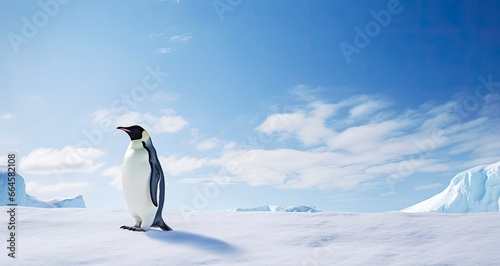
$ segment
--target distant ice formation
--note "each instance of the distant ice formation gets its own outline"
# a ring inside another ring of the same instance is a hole
[[[475,167],[457,174],[451,181],[449,186],[442,192],[424,201],[402,210],[404,212],[437,212],[456,213],[479,212],[496,212],[500,211],[500,176],[499,172],[500,166],[500,161],[493,164]]]
[[[286,206],[282,206],[262,205],[264,206],[260,206],[251,208],[238,208],[230,209],[230,211],[244,212],[261,211],[282,212],[319,212],[321,211],[316,208],[311,206],[292,206],[284,207]]]
[[[71,198],[57,198],[47,201],[41,200],[33,196],[27,194],[26,192],[24,179],[18,174],[16,174],[15,187],[15,202],[10,202],[9,192],[8,175],[7,171],[2,166],[0,169],[0,206],[5,206],[10,203],[15,203],[19,206],[24,206],[46,208],[62,208],[66,207],[73,208],[85,208],[85,203],[83,198],[81,195]]]

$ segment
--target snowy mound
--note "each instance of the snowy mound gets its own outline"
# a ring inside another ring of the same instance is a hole
[[[8,177],[8,173],[2,168],[0,168],[0,206],[5,206],[10,203],[15,203],[20,206],[38,207],[45,208],[61,208],[65,207],[78,208],[85,208],[85,203],[81,195],[71,198],[57,198],[47,201],[41,200],[33,196],[27,194],[26,192],[24,179],[18,174],[16,174],[15,185],[15,202],[10,202],[8,195],[9,190]]]
[[[449,186],[442,192],[422,202],[402,210],[405,212],[439,212],[456,213],[479,212],[489,212],[500,211],[500,176],[499,172],[500,166],[500,162],[489,165],[480,166],[461,172],[452,179]]]
[[[286,207],[282,206],[275,206],[263,205],[265,206],[261,206],[250,208],[238,208],[230,209],[230,211],[243,212],[261,211],[282,212],[319,212],[321,211],[315,208],[316,207],[308,206],[290,206]]]

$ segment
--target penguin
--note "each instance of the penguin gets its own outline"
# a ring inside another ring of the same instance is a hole
[[[116,128],[127,133],[131,140],[125,154],[122,169],[122,184],[124,194],[129,211],[135,222],[135,226],[121,226],[122,229],[126,229],[134,231],[146,231],[153,227],[158,227],[165,231],[173,230],[166,224],[161,216],[164,202],[165,190],[165,184],[163,171],[151,139],[147,131],[143,127],[136,125],[126,127],[119,126]]]

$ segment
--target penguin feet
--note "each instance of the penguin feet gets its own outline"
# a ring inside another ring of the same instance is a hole
[[[140,231],[145,232],[145,230],[138,226],[128,226],[125,225],[120,227],[122,229],[126,229],[132,231]]]

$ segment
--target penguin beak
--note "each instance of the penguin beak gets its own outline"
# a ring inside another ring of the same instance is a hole
[[[116,128],[125,132],[129,133],[132,132],[128,129],[124,127],[120,127],[122,126]]]

